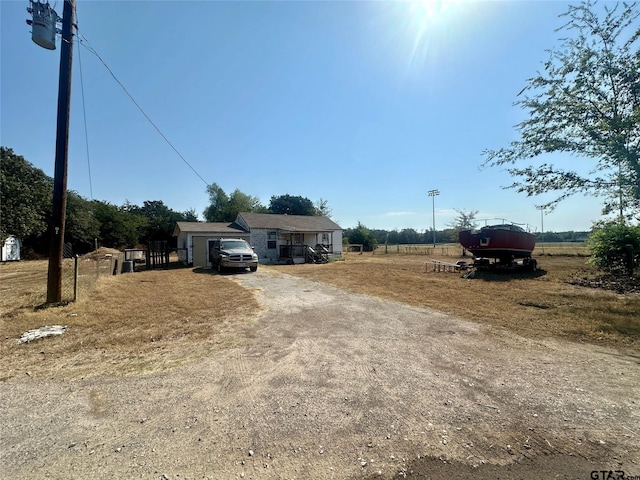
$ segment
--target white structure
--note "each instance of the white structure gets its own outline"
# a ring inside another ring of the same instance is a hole
[[[177,222],[173,235],[178,238],[177,243],[179,259],[184,263],[207,268],[212,267],[208,254],[210,241],[221,238],[242,238],[248,241],[258,255],[261,263],[302,263],[306,262],[309,247],[316,250],[322,248],[327,251],[329,257],[340,257],[342,253],[342,228],[327,217],[314,216],[286,215],[246,213],[239,214],[233,223]]]
[[[8,236],[5,240],[2,245],[1,254],[1,261],[17,261],[21,260],[21,242],[17,237],[13,236]]]

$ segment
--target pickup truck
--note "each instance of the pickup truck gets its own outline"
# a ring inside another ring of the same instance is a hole
[[[221,273],[227,270],[234,269],[244,269],[249,268],[250,272],[255,272],[258,267],[258,256],[244,239],[234,238],[221,238],[211,243],[209,254],[212,265]]]

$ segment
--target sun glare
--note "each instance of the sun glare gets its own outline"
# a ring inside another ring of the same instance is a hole
[[[409,33],[412,37],[413,46],[409,64],[412,65],[423,61],[428,52],[434,37],[438,31],[446,27],[448,23],[452,22],[452,16],[456,8],[460,2],[456,0],[413,0],[409,2]]]
[[[437,16],[442,11],[446,8],[446,4],[452,2],[447,2],[443,0],[414,0],[410,2],[410,11],[411,15],[416,17],[420,21],[426,21]]]

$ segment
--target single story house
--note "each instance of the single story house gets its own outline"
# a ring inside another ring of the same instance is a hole
[[[325,252],[328,257],[340,257],[342,253],[342,228],[326,216],[313,216],[265,214],[243,212],[238,214],[234,222],[228,223],[188,222],[177,222],[172,236],[177,237],[178,256],[180,260],[187,264],[208,268],[212,267],[209,257],[210,244],[215,240],[221,238],[241,238],[247,240],[259,257],[261,263],[303,263],[309,260],[309,252]]]

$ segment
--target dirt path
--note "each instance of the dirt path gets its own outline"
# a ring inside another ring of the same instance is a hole
[[[266,310],[239,334],[247,338],[243,348],[228,350],[183,369],[143,377],[95,378],[59,384],[27,379],[0,384],[1,413],[0,478],[168,478],[172,479],[283,478],[314,479],[377,478],[589,478],[592,470],[621,470],[640,477],[640,357],[587,345],[549,341],[533,341],[433,312],[343,291],[262,268],[255,274],[229,276],[248,288],[257,289]]]

